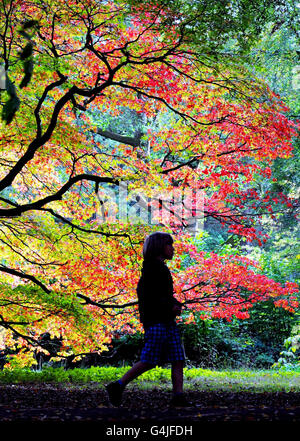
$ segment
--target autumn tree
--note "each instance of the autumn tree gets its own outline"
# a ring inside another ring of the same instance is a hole
[[[133,332],[139,328],[135,291],[141,263],[141,247],[146,234],[156,229],[173,232],[177,254],[170,266],[174,275],[176,295],[186,305],[186,321],[193,321],[193,311],[201,311],[204,316],[245,318],[254,302],[273,299],[275,304],[293,311],[297,306],[295,294],[297,286],[289,281],[284,286],[260,273],[259,265],[246,257],[201,252],[197,247],[197,238],[201,238],[201,229],[190,229],[195,220],[199,225],[211,218],[229,233],[262,243],[266,239],[257,227],[257,219],[266,213],[276,217],[276,212],[291,208],[291,201],[282,193],[276,198],[260,197],[251,185],[258,175],[272,179],[270,166],[275,158],[289,158],[297,126],[286,117],[287,107],[265,83],[249,73],[242,61],[247,45],[260,31],[272,9],[271,2],[251,1],[251,20],[247,19],[247,2],[234,1],[224,6],[215,1],[174,2],[137,2],[89,0],[81,1],[31,1],[5,0],[1,7],[1,37],[2,57],[6,73],[5,90],[1,96],[2,112],[0,171],[0,222],[1,270],[0,324],[6,331],[3,344],[20,347],[19,357],[25,363],[32,347],[42,347],[38,336],[44,332],[63,337],[61,356],[105,350],[115,332]],[[134,195],[135,211],[151,208],[151,223],[129,217],[130,195]],[[127,193],[121,216],[120,202],[124,188]],[[117,188],[118,198],[109,197]]]

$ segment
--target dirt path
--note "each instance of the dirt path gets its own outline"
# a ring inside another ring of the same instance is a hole
[[[95,424],[99,429],[99,439],[120,439],[125,435],[122,430],[136,427],[141,429],[137,437],[137,432],[126,433],[128,439],[179,439],[190,439],[188,431],[185,437],[178,432],[192,427],[194,432],[203,429],[204,425],[209,425],[210,430],[215,429],[217,424],[246,424],[251,428],[255,424],[272,424],[272,428],[276,430],[276,424],[291,424],[296,425],[300,423],[300,393],[247,393],[209,392],[193,391],[189,393],[189,398],[193,404],[192,407],[180,409],[169,408],[170,392],[154,389],[148,391],[140,390],[134,385],[125,391],[123,404],[119,408],[111,407],[108,402],[103,386],[90,386],[22,385],[0,385],[0,420],[3,425],[14,425],[15,429],[29,423],[31,428],[39,426],[44,427],[48,425],[71,425],[79,431],[85,432],[85,426],[91,427]],[[171,425],[176,428],[170,429]]]

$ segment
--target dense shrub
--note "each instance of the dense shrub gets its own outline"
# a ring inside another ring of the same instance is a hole
[[[221,368],[225,368],[229,367],[234,368],[244,367],[255,368],[268,368],[276,361],[282,349],[282,343],[290,334],[295,319],[293,315],[281,309],[277,308],[270,302],[256,305],[251,312],[250,318],[246,320],[240,320],[234,319],[230,322],[220,319],[208,320],[202,321],[199,315],[196,319],[196,323],[182,327],[183,338],[187,357],[190,361],[202,367]]]

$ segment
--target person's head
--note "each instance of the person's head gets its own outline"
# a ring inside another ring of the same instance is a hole
[[[172,236],[170,234],[162,232],[156,232],[149,235],[146,239],[144,243],[143,250],[143,255],[144,259],[151,259],[155,258],[168,259],[172,259],[174,253],[173,242]]]

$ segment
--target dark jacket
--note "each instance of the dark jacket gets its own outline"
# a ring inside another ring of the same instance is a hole
[[[161,261],[157,259],[144,260],[140,279],[137,286],[137,292],[138,296],[140,320],[144,327],[145,328],[158,323],[168,323],[174,321],[175,315],[172,310],[175,304],[182,305],[173,296],[173,282],[171,274],[167,266]]]

